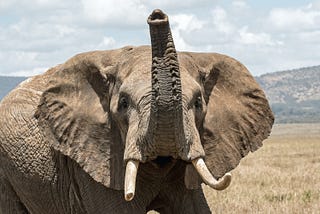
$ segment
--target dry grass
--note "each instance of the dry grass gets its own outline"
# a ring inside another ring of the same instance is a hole
[[[273,130],[272,135],[264,142],[264,146],[256,152],[249,155],[241,161],[241,164],[232,172],[233,176],[233,182],[227,190],[220,192],[214,191],[207,187],[204,188],[207,200],[213,213],[293,213],[320,213],[320,124],[287,124],[285,125],[276,125]]]
[[[204,185],[205,194],[209,205],[213,213],[235,213],[239,214],[244,213],[285,213],[296,214],[304,213],[313,214],[320,213],[320,124],[284,124],[274,126],[271,136],[264,142],[264,146],[254,153],[250,154],[242,160],[240,165],[232,172],[233,176],[233,181],[229,188],[221,192],[215,191]]]

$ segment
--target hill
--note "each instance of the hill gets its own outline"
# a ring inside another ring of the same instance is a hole
[[[263,75],[255,78],[265,91],[276,117],[276,123],[289,123],[316,122],[320,122],[320,66],[312,66],[314,67],[309,67],[285,71],[276,72]]]
[[[27,78],[25,77],[14,77],[0,76],[0,100],[10,91],[14,88],[21,82]]]

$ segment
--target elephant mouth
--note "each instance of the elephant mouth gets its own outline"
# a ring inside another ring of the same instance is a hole
[[[195,169],[202,179],[204,183],[208,185],[212,188],[218,190],[222,190],[228,187],[231,181],[231,174],[227,173],[218,181],[215,179],[208,169],[203,159],[201,157],[193,160],[191,162]],[[131,201],[134,197],[136,184],[136,178],[138,170],[139,165],[139,161],[135,160],[128,160],[126,166],[124,192],[126,202],[127,201]],[[150,162],[161,167],[165,167],[169,165],[174,165],[175,159],[170,156],[159,156]]]
[[[150,162],[154,163],[152,164],[158,167],[159,168],[163,168],[169,165],[174,162],[174,158],[171,156],[158,156],[158,157]]]

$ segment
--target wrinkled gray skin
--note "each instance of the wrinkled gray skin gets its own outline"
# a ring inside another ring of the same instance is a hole
[[[210,213],[200,185],[201,181],[190,162],[199,157],[203,157],[213,177],[219,178],[238,165],[241,158],[260,147],[263,140],[268,136],[273,123],[273,116],[263,92],[244,66],[234,59],[220,54],[176,52],[174,46],[168,22],[162,20],[167,17],[160,11],[155,11],[149,18],[150,31],[152,47],[129,47],[108,51],[98,51],[80,54],[40,75],[29,79],[21,84],[2,100],[0,107],[0,213],[144,213],[153,209],[163,213]],[[123,197],[125,163],[129,160],[138,160],[140,164],[138,172],[134,199],[128,203]]]

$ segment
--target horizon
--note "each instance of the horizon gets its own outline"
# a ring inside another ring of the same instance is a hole
[[[24,0],[18,1],[13,0],[0,3],[0,54],[1,76],[31,76],[45,72],[49,68],[62,63],[76,54],[88,51],[114,49],[129,45],[137,46],[150,44],[148,28],[146,20],[154,8],[161,8],[169,17],[175,45],[178,51],[209,52],[215,52],[228,55],[242,62],[254,76],[260,76],[267,73],[296,69],[318,65],[320,61],[320,29],[320,0],[277,1],[273,0],[267,2],[248,0],[230,0],[226,1],[216,0],[189,0],[174,3],[168,0],[156,0],[152,1],[142,0],[111,0],[107,1],[99,0],[64,1],[60,0],[34,0],[31,5],[29,1]]]

